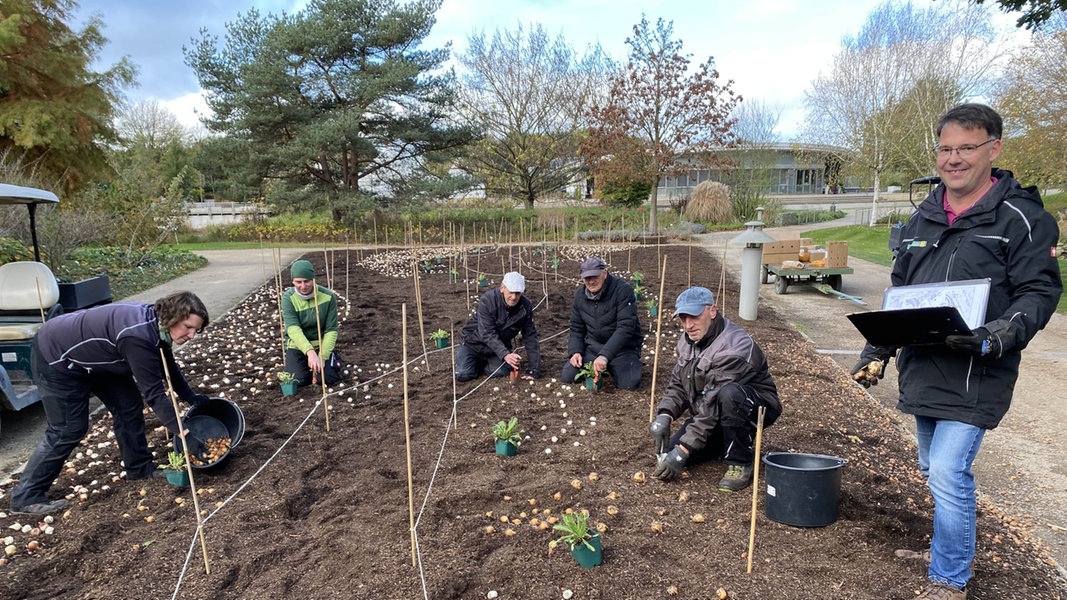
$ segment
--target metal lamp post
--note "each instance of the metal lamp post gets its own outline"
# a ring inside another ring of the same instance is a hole
[[[760,221],[751,221],[745,223],[747,230],[729,242],[736,244],[745,244],[742,254],[740,282],[739,307],[738,316],[746,320],[753,320],[757,318],[761,270],[762,244],[777,241],[762,231],[764,224]]]

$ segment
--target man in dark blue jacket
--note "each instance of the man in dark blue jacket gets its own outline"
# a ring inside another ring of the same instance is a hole
[[[468,381],[482,374],[492,377],[502,377],[520,369],[522,358],[513,348],[513,339],[521,333],[528,360],[527,367],[522,377],[527,380],[541,377],[541,363],[538,333],[534,324],[532,303],[523,294],[525,287],[525,278],[517,272],[508,272],[503,278],[500,286],[483,294],[478,303],[475,314],[461,332],[461,344],[456,355],[455,377],[459,381]]]
[[[918,598],[948,600],[964,600],[975,554],[976,488],[971,467],[986,431],[996,427],[1009,408],[1023,349],[1051,317],[1063,292],[1056,252],[1059,233],[1055,219],[1046,211],[1035,188],[1022,188],[1009,171],[991,168],[1001,151],[1002,119],[994,110],[981,104],[963,104],[948,111],[939,121],[936,166],[941,182],[911,216],[902,234],[902,244],[890,277],[894,286],[981,279],[991,282],[984,323],[969,335],[949,336],[944,345],[900,347],[896,360],[900,394],[898,408],[916,418],[919,464],[936,503],[928,573],[931,584]],[[898,349],[866,345],[852,376],[866,386],[876,382]]]
[[[30,457],[11,496],[11,513],[41,515],[60,510],[68,504],[65,499],[46,500],[46,493],[60,472],[66,459],[89,430],[89,396],[96,395],[113,416],[114,433],[126,471],[126,478],[132,480],[162,476],[147,445],[143,407],[145,400],[171,433],[177,435],[177,418],[167,391],[167,374],[177,396],[191,405],[209,400],[208,396],[194,393],[182,375],[172,353],[172,344],[181,345],[193,339],[209,322],[207,310],[201,300],[191,292],[175,292],[152,304],[114,303],[59,316],[45,322],[36,333],[31,354],[31,365],[47,421],[45,436]]]
[[[569,358],[562,367],[561,380],[566,383],[574,382],[584,364],[591,362],[598,379],[606,370],[612,377],[620,389],[635,389],[640,385],[643,365],[640,358],[643,336],[637,313],[633,288],[626,282],[607,273],[607,264],[598,257],[591,257],[581,263],[580,274],[583,284],[575,291],[570,322],[567,353]]]

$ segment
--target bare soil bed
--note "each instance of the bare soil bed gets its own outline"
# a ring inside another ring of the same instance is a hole
[[[764,304],[756,322],[742,322],[770,357],[785,413],[763,436],[763,452],[797,451],[845,458],[839,519],[827,528],[796,528],[766,519],[760,482],[753,573],[746,574],[752,490],[727,495],[715,489],[725,467],[715,463],[692,467],[680,482],[634,481],[635,472],[651,473],[655,464],[648,428],[656,323],[639,310],[646,331],[646,377],[639,391],[619,391],[609,381],[599,394],[558,380],[579,260],[597,253],[622,277],[641,270],[651,291],[658,293],[661,256],[669,255],[664,297],[667,307],[690,282],[717,290],[722,268],[713,257],[685,246],[538,247],[484,248],[468,255],[469,279],[479,270],[497,274],[522,264],[542,341],[545,375],[538,381],[478,380],[453,387],[448,350],[422,355],[424,337],[437,328],[460,330],[478,293],[463,280],[450,282],[448,261],[436,266],[433,250],[420,250],[421,290],[425,331],[418,329],[411,253],[342,251],[330,254],[332,285],[343,298],[339,351],[350,367],[346,384],[329,393],[329,431],[317,389],[284,399],[272,377],[281,360],[275,287],[268,284],[210,327],[180,358],[191,384],[239,403],[247,420],[244,438],[220,467],[196,472],[211,573],[205,574],[191,498],[163,481],[124,481],[107,415],[98,422],[52,490],[75,504],[38,536],[8,527],[40,524],[5,514],[0,523],[15,549],[0,569],[0,596],[7,598],[257,598],[478,599],[494,590],[501,599],[582,599],[715,598],[721,589],[735,599],[795,598],[897,600],[912,598],[925,582],[925,562],[895,558],[894,549],[927,547],[933,508],[899,417],[881,407]],[[1025,532],[1025,518],[1006,515],[981,502],[972,600],[1051,599],[1064,597],[1063,582]],[[575,563],[563,546],[548,554],[553,532],[537,526],[567,509],[588,509],[593,523],[605,523],[603,565],[587,571]],[[515,415],[528,436],[515,458],[495,456],[490,427]],[[664,318],[656,387],[662,388],[671,371],[677,328]],[[408,314],[408,407],[405,411],[401,304]],[[167,450],[164,433],[150,414],[150,440],[162,460]],[[737,283],[728,277],[724,313],[736,321]],[[405,412],[410,425],[411,498],[408,492]],[[413,567],[409,505],[414,511],[417,564]],[[324,255],[308,256],[322,271]]]

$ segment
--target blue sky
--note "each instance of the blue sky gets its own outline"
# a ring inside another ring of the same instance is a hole
[[[758,100],[783,110],[778,132],[785,141],[791,139],[803,119],[803,92],[822,69],[827,68],[844,35],[857,34],[867,15],[882,0],[688,0],[631,2],[614,0],[444,0],[426,46],[437,47],[451,40],[454,53],[465,51],[467,38],[472,32],[514,28],[516,24],[542,23],[552,35],[559,33],[578,51],[598,42],[616,60],[624,63],[627,53],[626,38],[644,13],[652,21],[660,17],[674,22],[675,38],[683,41],[683,50],[699,63],[713,56],[722,78],[735,80],[734,89],[748,100]],[[304,0],[188,0],[181,2],[158,0],[81,0],[78,15],[98,12],[104,23],[103,33],[110,41],[101,54],[100,64],[109,65],[126,55],[140,68],[139,87],[128,91],[130,100],[153,99],[173,111],[187,126],[196,123],[195,109],[204,110],[194,72],[184,64],[182,46],[189,46],[202,28],[223,37],[226,24],[254,7],[263,13],[295,12],[305,5]],[[916,4],[927,5],[930,0],[916,0]]]

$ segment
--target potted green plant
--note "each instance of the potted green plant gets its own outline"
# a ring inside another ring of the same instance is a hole
[[[643,286],[638,284],[633,287],[635,301],[641,301],[644,290]]]
[[[602,542],[600,534],[590,529],[588,525],[589,514],[584,511],[563,513],[560,522],[554,525],[552,529],[563,532],[561,536],[550,542],[550,550],[555,548],[559,542],[568,543],[573,559],[585,568],[592,568],[602,563]]]
[[[479,273],[477,277],[477,286],[480,288],[484,288],[488,286],[488,280],[487,275],[483,273]]]
[[[297,383],[293,374],[286,371],[280,371],[277,375],[277,379],[281,388],[283,396],[292,396],[296,394],[297,388]]]
[[[430,334],[429,339],[435,343],[435,347],[439,349],[446,348],[449,342],[449,333],[443,329],[438,329]]]
[[[586,362],[574,377],[576,382],[584,378],[584,384],[586,388],[592,391],[596,391],[600,390],[603,384],[601,377],[597,374],[592,362]]]
[[[163,468],[168,482],[172,485],[178,487],[187,487],[189,484],[189,475],[186,467],[185,454],[174,451],[170,451],[167,456],[168,460],[167,465]]]
[[[643,274],[639,271],[634,271],[632,275],[632,282],[635,289],[640,286],[643,279]]]
[[[512,417],[507,421],[499,421],[493,425],[492,430],[495,440],[495,448],[496,454],[506,456],[515,456],[522,439],[521,433],[519,429],[517,417]]]
[[[450,279],[450,283],[455,283],[457,280],[458,276],[458,272],[455,268],[451,268],[449,272]]]
[[[651,318],[656,318],[658,314],[658,308],[656,300],[654,298],[650,298],[646,302],[648,313]]]

